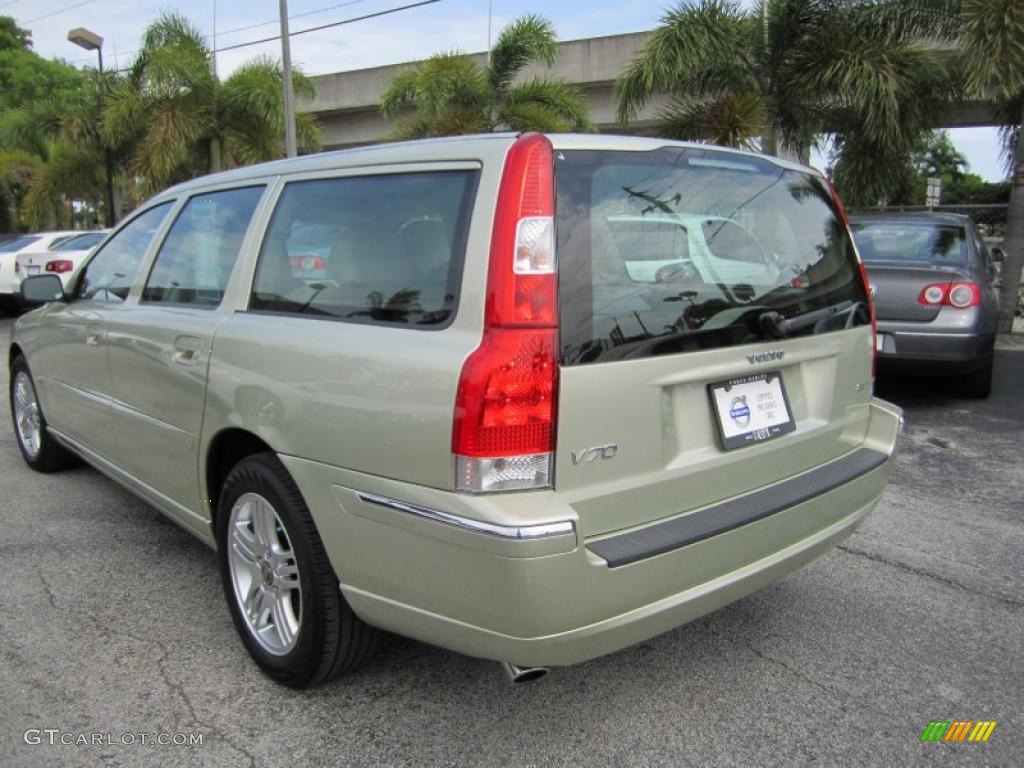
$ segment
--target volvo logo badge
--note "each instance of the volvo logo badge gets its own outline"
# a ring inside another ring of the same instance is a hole
[[[740,428],[745,428],[750,424],[751,418],[751,413],[745,396],[736,396],[732,401],[730,405],[729,416]]]
[[[750,364],[756,364],[775,361],[781,361],[785,354],[783,350],[771,350],[747,355],[747,359]]]

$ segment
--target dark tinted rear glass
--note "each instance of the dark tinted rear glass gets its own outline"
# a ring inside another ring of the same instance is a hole
[[[783,335],[792,336],[831,331],[870,322],[862,280],[849,236],[837,217],[824,182],[813,174],[783,169],[763,159],[702,149],[666,148],[650,152],[564,151],[556,154],[557,218],[562,362],[574,364],[729,346],[778,338],[780,320],[828,315],[814,322],[792,323]],[[831,312],[808,315],[830,307]]]
[[[926,261],[940,264],[957,265],[965,264],[968,258],[965,229],[961,226],[943,224],[936,222],[855,222],[850,225],[858,250],[863,261]]]

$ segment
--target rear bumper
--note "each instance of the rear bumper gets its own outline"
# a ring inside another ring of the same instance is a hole
[[[627,647],[690,621],[772,583],[819,556],[849,535],[875,506],[891,473],[901,415],[898,408],[876,400],[871,406],[871,421],[862,447],[883,456],[871,466],[835,487],[821,486],[814,495],[731,528],[661,551],[615,563],[599,555],[611,539],[643,534],[674,521],[662,521],[636,530],[583,540],[575,530],[529,539],[478,533],[454,523],[428,519],[365,499],[401,498],[408,503],[476,520],[503,521],[505,528],[575,522],[573,510],[553,492],[509,494],[498,497],[468,497],[350,473],[292,457],[282,457],[307,499],[345,594],[354,611],[372,625],[470,655],[526,665],[550,666],[576,663]],[[701,509],[673,519],[696,518]],[[801,475],[771,488],[800,481]]]
[[[900,324],[878,322],[878,332],[881,345],[878,356],[879,370],[886,371],[916,373],[962,373],[986,363],[992,358],[995,335],[991,334],[968,332],[945,332],[913,329],[909,330]]]

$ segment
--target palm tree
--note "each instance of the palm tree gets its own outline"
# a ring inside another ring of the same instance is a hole
[[[101,76],[96,70],[88,69],[81,72],[78,90],[33,101],[20,108],[8,111],[0,122],[0,140],[6,146],[32,157],[34,162],[28,171],[21,208],[27,223],[37,227],[51,227],[64,220],[73,200],[86,203],[102,214],[108,227],[117,219],[106,194],[105,162],[109,156],[114,173],[123,178],[126,147],[109,144],[99,130],[104,96],[118,76],[108,72]]]
[[[402,139],[508,130],[523,131],[589,131],[594,130],[585,98],[580,90],[563,81],[547,77],[537,77],[515,84],[517,76],[528,63],[537,62],[549,66],[554,63],[558,52],[556,38],[551,22],[540,16],[528,15],[514,21],[503,29],[490,52],[488,65],[482,68],[468,56],[458,53],[442,53],[396,75],[381,96],[381,114],[388,119],[398,119],[392,136]]]
[[[893,157],[906,157],[908,147],[926,126],[930,111],[949,89],[949,73],[920,36],[947,30],[953,23],[941,13],[944,0],[762,0],[750,10],[730,0],[703,0],[681,4],[667,12],[641,52],[620,79],[617,87],[620,120],[627,124],[656,93],[669,97],[659,116],[658,130],[666,136],[750,148],[806,160],[820,133],[836,132],[838,154],[859,197],[884,197]]]
[[[1010,195],[1004,241],[1006,260],[1003,264],[999,331],[1011,332],[1024,262],[1024,142],[1020,139],[1024,120],[1024,5],[1018,0],[964,0],[962,4],[962,21],[960,43],[960,57],[966,71],[970,92],[982,98],[995,99],[1004,115],[1004,147],[1010,168]]]
[[[282,157],[284,124],[282,69],[276,61],[260,57],[246,63],[221,82],[214,73],[204,40],[197,28],[185,17],[171,13],[162,15],[145,30],[143,45],[124,82],[110,91],[100,128],[108,144],[133,146],[128,166],[131,174],[139,179],[139,194],[143,197],[184,179],[238,165]],[[295,116],[299,147],[309,150],[319,149],[319,131],[312,114],[300,112]],[[296,94],[313,96],[312,81],[293,69],[293,82]]]
[[[39,157],[19,149],[0,149],[0,232],[16,232],[21,229],[22,219],[19,208],[26,190],[35,174],[40,163]]]

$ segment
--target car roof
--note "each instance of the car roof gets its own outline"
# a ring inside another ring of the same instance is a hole
[[[521,134],[508,132],[454,136],[387,143],[329,151],[255,164],[192,179],[167,189],[152,198],[155,202],[218,185],[261,179],[281,175],[343,168],[431,161],[463,161],[477,153],[494,152],[508,146]],[[786,169],[819,174],[815,169],[782,159],[737,149],[690,142],[680,142],[667,139],[609,134],[571,134],[546,134],[556,150],[598,149],[632,151],[647,151],[665,147],[680,147],[718,151],[741,156],[762,158]]]

